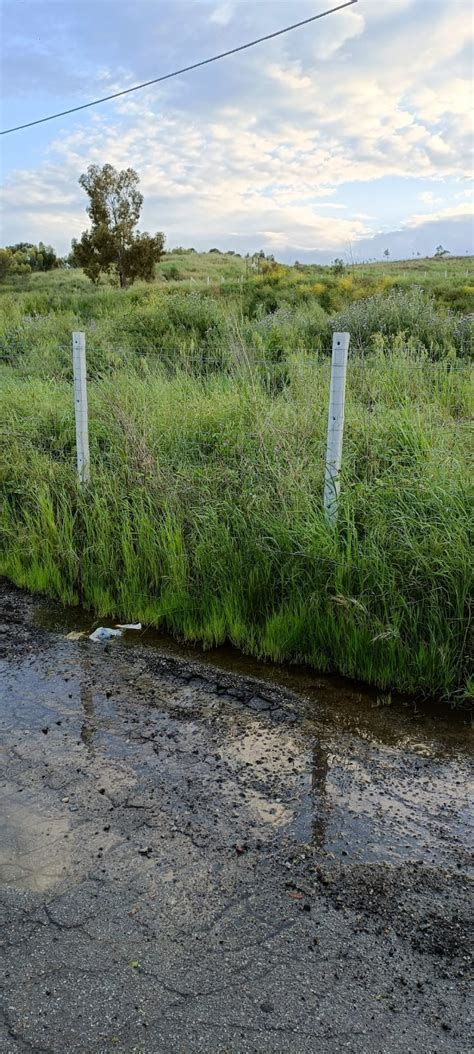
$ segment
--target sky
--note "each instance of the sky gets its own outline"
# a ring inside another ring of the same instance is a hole
[[[173,80],[81,112],[1,138],[2,210],[0,244],[43,240],[63,254],[87,226],[86,198],[77,181],[90,163],[136,168],[144,201],[141,230],[164,231],[168,245],[252,252],[262,249],[284,262],[379,258],[387,247],[394,259],[433,254],[439,243],[455,254],[473,253],[472,198],[473,93],[472,88],[473,18],[470,0],[359,0],[356,4],[303,28]],[[2,60],[2,128],[33,120],[174,70],[325,10],[337,0],[1,0]]]

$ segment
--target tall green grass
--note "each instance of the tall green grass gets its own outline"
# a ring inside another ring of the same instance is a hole
[[[115,368],[94,370],[89,388],[92,485],[82,494],[76,480],[71,382],[66,361],[48,375],[34,351],[27,374],[16,366],[4,366],[0,402],[5,433],[3,437],[0,572],[21,585],[72,602],[80,601],[98,613],[164,626],[174,634],[211,646],[227,640],[252,654],[278,661],[305,662],[386,688],[456,697],[467,691],[471,570],[469,529],[471,489],[468,419],[472,408],[472,377],[466,361],[449,346],[443,359],[433,363],[425,346],[407,346],[387,338],[350,358],[342,488],[337,528],[328,526],[321,508],[329,378],[327,346],[311,357],[288,338],[272,348],[257,345],[235,312],[226,332],[204,349],[221,348],[218,366],[210,371],[201,339],[195,350],[187,345],[189,330],[181,333],[181,356],[162,358],[138,339]],[[216,306],[200,303],[188,307],[195,334],[203,311],[203,341],[209,341]],[[54,324],[54,314],[45,314],[47,327]],[[191,353],[200,349],[199,370]],[[172,323],[179,328],[181,304]]]
[[[449,302],[465,310],[471,287],[465,284],[468,261],[452,261],[442,267],[426,260],[401,272],[397,264],[355,269],[339,278],[325,268],[283,269],[249,278],[243,260],[191,253],[167,258],[162,266],[183,268],[179,278],[120,291],[105,283],[94,290],[79,272],[34,276],[2,291],[0,320],[1,504],[0,572],[19,584],[73,602],[81,601],[96,612],[165,626],[175,634],[210,645],[228,640],[254,655],[333,669],[383,687],[457,697],[469,690],[471,557],[469,533],[472,469],[472,323],[449,310]],[[327,526],[322,507],[331,331],[348,329],[351,335],[342,489],[337,529]],[[76,480],[70,344],[72,329],[86,330],[92,465],[92,485],[82,494]]]

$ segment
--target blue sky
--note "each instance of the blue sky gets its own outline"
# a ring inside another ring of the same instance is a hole
[[[132,166],[139,172],[145,204],[141,229],[165,231],[167,244],[252,251],[262,248],[283,260],[329,260],[336,256],[379,257],[388,246],[393,256],[433,253],[440,241],[454,253],[473,251],[469,179],[472,175],[472,17],[470,0],[360,0],[356,5],[290,34],[167,83],[2,139],[3,209],[1,243],[43,239],[63,253],[87,225],[84,195],[76,181],[90,163]],[[34,119],[151,78],[315,14],[333,4],[323,0],[77,0],[2,0],[2,128]]]

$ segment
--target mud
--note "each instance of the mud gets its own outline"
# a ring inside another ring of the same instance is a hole
[[[224,650],[200,658],[152,634],[127,636],[106,646],[65,638],[69,629],[92,628],[86,616],[46,605],[4,584],[0,588],[0,652],[2,695],[0,714],[0,908],[1,972],[0,1051],[4,1054],[239,1054],[267,1052],[376,1054],[466,1052],[472,1049],[468,1023],[470,862],[472,835],[469,789],[471,748],[467,717],[377,699],[376,694],[305,671],[279,671],[240,659]]]

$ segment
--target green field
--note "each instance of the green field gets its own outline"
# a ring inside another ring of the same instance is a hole
[[[469,530],[472,495],[472,321],[474,280],[472,259],[360,265],[338,276],[325,267],[289,268],[278,265],[258,274],[239,256],[187,253],[166,254],[153,285],[140,283],[122,292],[105,281],[95,289],[79,271],[59,271],[14,279],[0,287],[0,360],[2,428],[1,572],[17,583],[73,603],[80,601],[98,613],[163,625],[176,635],[211,645],[228,640],[253,655],[335,670],[379,687],[463,699],[473,690],[469,678],[471,559]],[[321,508],[332,330],[350,330],[351,342],[341,500],[336,530],[327,525]],[[71,376],[71,331],[85,330],[88,356],[92,481],[85,494],[77,488]]]

